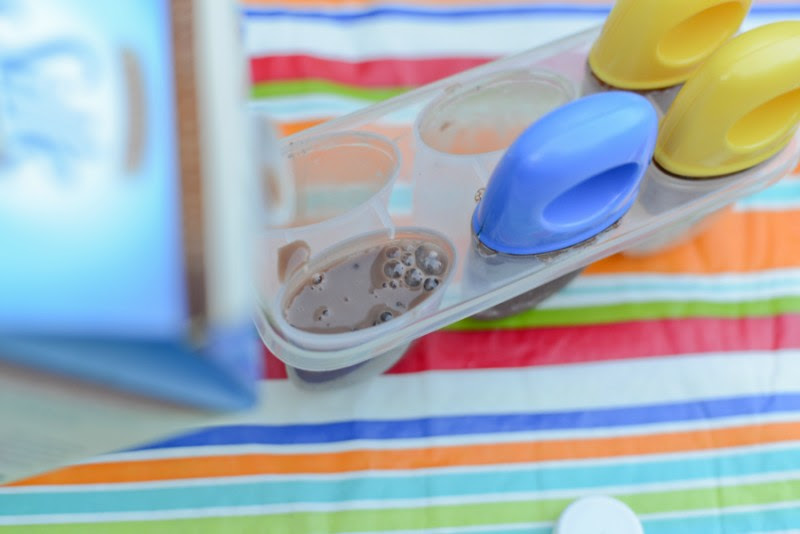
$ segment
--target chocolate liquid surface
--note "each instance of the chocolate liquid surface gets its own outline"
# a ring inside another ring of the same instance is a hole
[[[329,263],[306,278],[291,291],[284,310],[284,315],[289,324],[301,330],[314,333],[339,333],[355,331],[388,322],[407,312],[426,300],[438,289],[450,270],[450,259],[442,248],[433,243],[421,239],[405,238],[367,248]]]

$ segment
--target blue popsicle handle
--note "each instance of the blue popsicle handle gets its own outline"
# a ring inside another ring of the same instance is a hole
[[[473,231],[484,245],[498,252],[520,255],[536,254],[562,249],[581,242],[603,231],[622,217],[635,200],[641,180],[652,158],[657,135],[658,119],[655,109],[647,99],[634,93],[615,91],[588,96],[574,101],[544,116],[521,134],[509,148],[494,171],[472,218]]]

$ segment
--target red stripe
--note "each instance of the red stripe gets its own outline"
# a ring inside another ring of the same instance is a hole
[[[790,348],[800,348],[800,315],[784,315],[775,317],[728,319],[703,318],[648,321],[572,327],[555,327],[514,330],[480,331],[440,331],[419,339],[404,357],[389,373],[395,374],[442,370],[509,368],[567,364],[704,353],[760,350],[767,351]],[[286,378],[285,367],[273,355],[267,354],[267,373],[269,378]]]
[[[264,348],[264,359],[265,363],[264,376],[269,379],[284,379],[288,378],[287,372],[284,364],[265,347]]]
[[[490,61],[495,58],[442,58],[420,59],[383,59],[355,62],[348,62],[303,55],[257,57],[251,60],[251,79],[254,84],[280,80],[292,80],[313,78],[327,80],[344,84],[366,87],[412,87],[427,84],[450,75],[466,70]]]

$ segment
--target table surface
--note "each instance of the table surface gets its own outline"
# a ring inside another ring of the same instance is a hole
[[[294,383],[278,361],[268,356],[264,401],[254,413],[136,450],[113,453],[0,489],[0,530],[55,533],[76,532],[440,532],[547,533],[568,502],[589,494],[613,495],[628,503],[643,521],[646,533],[800,532],[800,175],[791,177],[727,210],[706,232],[672,250],[641,259],[612,257],[595,265],[538,310],[493,323],[464,322],[421,339],[388,373],[342,389],[307,388]],[[365,0],[297,2],[245,1],[245,33],[257,98],[286,134],[503,55],[600,23],[609,9],[605,3],[540,4],[520,1],[451,1],[374,3]],[[756,3],[748,25],[800,16],[800,3]]]

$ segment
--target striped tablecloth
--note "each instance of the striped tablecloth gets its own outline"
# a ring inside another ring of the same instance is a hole
[[[800,176],[790,177],[728,210],[706,233],[668,252],[642,259],[614,257],[597,264],[540,309],[495,323],[464,322],[422,339],[388,374],[346,389],[311,392],[286,379],[285,368],[270,356],[263,403],[255,412],[141,449],[111,454],[0,489],[0,530],[53,533],[192,532],[443,532],[544,533],[571,499],[590,494],[613,495],[628,503],[642,519],[647,533],[800,532]],[[450,1],[373,3],[358,1],[270,2],[245,2],[245,33],[252,64],[254,98],[289,133],[494,58],[601,22],[609,7],[602,3],[546,5],[527,2]],[[756,4],[748,26],[782,18],[800,18],[800,4]]]

